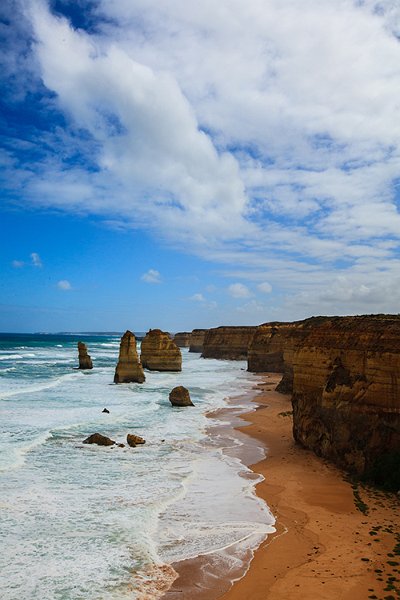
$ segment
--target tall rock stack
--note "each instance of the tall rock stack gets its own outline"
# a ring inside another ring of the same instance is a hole
[[[78,343],[79,365],[79,369],[85,370],[92,369],[93,367],[92,361],[90,355],[88,354],[86,344],[82,343],[84,342],[79,341]]]
[[[116,369],[114,379],[114,383],[129,383],[133,382],[142,383],[145,381],[145,377],[142,365],[139,360],[136,347],[136,340],[134,334],[128,330],[125,333],[121,339],[119,356],[119,360]]]
[[[159,329],[153,329],[147,333],[141,344],[141,360],[143,367],[153,371],[182,371],[182,360],[181,351],[175,343],[166,332],[164,332]]]

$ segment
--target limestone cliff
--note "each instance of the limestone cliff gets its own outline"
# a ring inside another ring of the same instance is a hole
[[[308,320],[294,346],[292,356],[293,380],[293,402],[294,438],[301,444],[357,474],[362,474],[370,468],[378,457],[384,454],[400,451],[400,317],[377,316],[339,317]]]
[[[136,340],[134,334],[128,330],[124,334],[121,339],[119,355],[119,360],[116,369],[114,379],[114,383],[126,383],[133,382],[142,383],[145,381],[145,377],[142,365],[139,361],[136,346]]]
[[[248,354],[248,370],[252,372],[268,372],[283,373],[285,369],[284,353],[293,349],[294,339],[294,330],[298,325],[298,323],[286,323],[275,322],[263,324],[257,327],[249,345]]]
[[[78,344],[78,353],[79,365],[79,369],[83,370],[92,369],[93,367],[92,361],[90,355],[88,354],[86,344],[82,343],[84,342],[79,341]]]
[[[175,334],[173,339],[175,343],[178,347],[189,347],[191,342],[191,333],[189,332],[179,332]]]
[[[201,353],[203,351],[203,347],[205,335],[207,331],[206,329],[194,329],[191,334],[189,352]]]
[[[207,330],[205,335],[202,356],[204,358],[230,359],[233,360],[245,360],[247,357],[249,345],[256,330],[255,326],[231,326],[233,327],[225,326]]]
[[[175,343],[166,332],[164,332],[159,329],[153,329],[148,332],[142,341],[141,346],[141,361],[144,368],[157,371],[181,371],[182,367],[182,360],[181,351]]]

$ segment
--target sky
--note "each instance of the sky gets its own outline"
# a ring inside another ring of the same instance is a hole
[[[153,327],[176,331],[223,325],[252,325],[275,320],[289,321],[314,315],[398,313],[400,304],[400,10],[399,0],[228,0],[191,2],[180,0],[2,0],[0,7],[0,199],[0,331],[141,331]]]

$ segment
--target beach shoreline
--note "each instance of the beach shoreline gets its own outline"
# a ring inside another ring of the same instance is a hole
[[[257,440],[267,448],[267,457],[251,465],[251,469],[265,478],[256,485],[256,494],[266,502],[276,519],[276,532],[268,536],[255,552],[246,573],[240,573],[233,585],[222,572],[212,570],[202,558],[173,565],[179,576],[163,598],[170,600],[180,599],[263,600],[321,599],[332,600],[396,599],[400,585],[400,557],[394,550],[399,541],[400,503],[398,497],[351,483],[342,471],[295,444],[292,438],[291,398],[273,391],[281,375],[265,374],[264,381],[255,386],[256,392],[252,400],[257,405],[255,410],[239,416],[248,423],[237,430]],[[212,584],[213,593],[204,588]]]

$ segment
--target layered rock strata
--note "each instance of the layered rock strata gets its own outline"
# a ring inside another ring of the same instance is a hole
[[[297,341],[293,353],[293,431],[295,440],[318,454],[331,460],[354,473],[363,474],[369,470],[380,455],[400,452],[400,317],[366,316],[362,317],[341,317],[326,319],[305,328],[301,339]]]
[[[174,339],[175,344],[179,347],[190,347],[191,339],[191,333],[189,332],[179,332],[175,334],[173,339]]]
[[[206,329],[194,329],[191,334],[190,341],[190,345],[189,352],[200,353],[202,354],[205,335],[207,331]]]
[[[203,358],[211,358],[237,360],[245,360],[247,357],[249,345],[257,328],[253,326],[231,326],[214,328],[207,330],[204,340],[202,355]]]
[[[181,351],[175,343],[166,332],[164,332],[159,329],[153,329],[147,333],[141,344],[141,358],[142,366],[150,370],[159,371],[181,371],[182,367],[182,360]]]
[[[134,334],[128,330],[124,334],[121,339],[119,355],[119,360],[116,369],[114,379],[114,383],[128,383],[133,382],[142,383],[145,381],[145,377],[142,365],[139,360],[138,357],[136,345],[136,340]]]
[[[79,341],[78,344],[78,353],[79,365],[79,369],[85,370],[93,368],[93,364],[90,356],[88,353],[86,345],[83,342]]]

